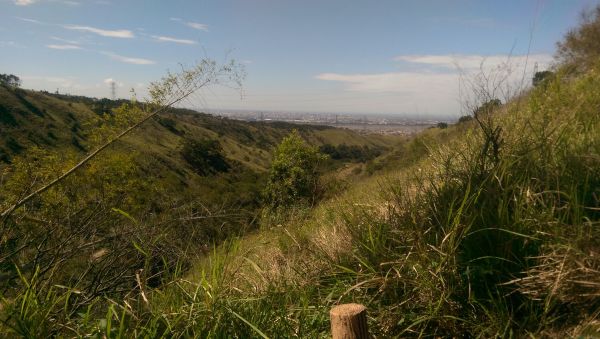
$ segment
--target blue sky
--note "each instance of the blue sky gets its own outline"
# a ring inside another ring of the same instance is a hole
[[[516,75],[532,71],[535,62],[541,70],[551,63],[556,44],[568,29],[574,27],[582,10],[597,5],[597,0],[432,1],[268,0],[160,1],[154,0],[0,0],[0,73],[13,73],[23,78],[23,87],[100,97],[110,97],[110,81],[116,81],[118,96],[128,98],[131,87],[143,98],[147,84],[183,64],[190,64],[205,57],[221,60],[233,58],[246,65],[247,74],[243,94],[224,88],[209,88],[185,104],[194,109],[233,109],[325,112],[418,114],[422,116],[459,116],[461,111],[457,65],[464,73],[475,72],[483,59],[488,67],[506,63],[508,54]]]

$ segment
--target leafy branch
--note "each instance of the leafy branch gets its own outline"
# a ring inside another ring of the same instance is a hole
[[[203,88],[210,85],[228,85],[240,89],[245,76],[244,67],[232,60],[226,64],[218,65],[215,61],[208,59],[203,59],[194,66],[187,70],[183,65],[179,73],[169,73],[159,81],[151,83],[149,90],[151,99],[147,107],[150,108],[150,113],[106,142],[86,156],[79,162],[53,180],[37,189],[19,200],[0,215],[4,221],[17,209],[32,199],[64,180],[95,157],[102,151],[134,130],[153,117],[180,103],[194,93]]]

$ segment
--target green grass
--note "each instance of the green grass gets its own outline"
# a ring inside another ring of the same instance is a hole
[[[176,331],[183,325],[171,328],[164,321],[180,323],[186,318],[173,315],[173,319],[152,318],[147,325],[133,329],[136,313],[148,311],[136,292],[133,300],[127,292],[136,286],[138,269],[143,269],[141,279],[153,301],[161,300],[164,307],[182,297],[181,304],[200,301],[178,295],[198,285],[168,283],[184,274],[193,274],[192,263],[206,256],[207,252],[228,237],[246,233],[267,222],[260,219],[260,198],[274,147],[296,126],[289,124],[249,123],[218,118],[182,110],[160,116],[171,121],[152,121],[101,154],[66,180],[34,199],[0,223],[0,333],[30,337],[83,335],[82,336],[145,335]],[[86,150],[92,149],[136,118],[141,113],[134,109],[98,114],[95,101],[88,98],[62,97],[31,91],[0,87],[1,113],[9,112],[14,119],[2,120],[1,153],[0,206],[3,211],[26,193],[53,179],[78,161]],[[208,138],[220,140],[225,156],[232,166],[231,171],[205,176],[196,174],[181,156],[181,146],[185,138]],[[352,132],[325,127],[299,126],[302,136],[318,145],[348,139],[356,143],[389,147],[397,142],[397,138],[369,138]],[[195,304],[188,318],[212,313],[211,309],[227,310],[231,322],[248,325],[247,311],[239,310],[238,303]],[[217,329],[211,329],[213,318],[190,330],[205,335],[219,333]],[[323,170],[332,172],[344,164],[336,161]],[[307,210],[284,217],[289,221],[307,214]],[[106,100],[101,104],[115,108],[116,104]],[[40,143],[45,134],[52,141]],[[163,300],[158,295],[169,293]]]
[[[328,337],[328,309],[339,302],[358,302],[368,306],[370,331],[377,337],[406,336],[447,337],[598,336],[597,269],[600,181],[600,94],[600,73],[593,71],[572,81],[560,78],[495,112],[489,122],[502,127],[503,144],[498,159],[482,151],[485,140],[474,124],[427,132],[412,151],[426,156],[402,169],[363,179],[342,195],[278,225],[266,224],[262,230],[221,247],[198,261],[185,277],[177,278],[167,287],[152,291],[148,307],[125,313],[126,336],[239,337]]]
[[[426,131],[412,139],[396,144],[394,140],[361,136],[355,144],[392,147],[388,153],[363,167],[379,169],[368,174],[329,173],[327,180],[345,180],[344,186],[315,207],[297,206],[278,213],[263,212],[253,221],[257,228],[217,243],[219,232],[236,235],[204,209],[206,200],[193,201],[193,192],[225,199],[239,195],[240,190],[223,193],[223,181],[235,185],[257,182],[271,160],[269,148],[288,132],[286,124],[246,124],[227,120],[215,125],[212,117],[188,114],[173,115],[175,132],[219,139],[228,156],[252,168],[229,177],[176,181],[191,175],[189,168],[179,169],[173,153],[182,136],[151,123],[139,135],[128,140],[118,150],[144,150],[142,167],[133,166],[133,156],[124,152],[102,158],[60,189],[52,190],[16,218],[2,224],[6,248],[17,249],[16,236],[21,226],[45,252],[56,248],[41,246],[55,237],[78,249],[79,260],[68,261],[69,272],[88,269],[98,277],[98,283],[57,272],[45,272],[48,262],[32,245],[9,263],[4,260],[1,273],[13,273],[16,287],[6,286],[0,304],[0,331],[8,336],[241,338],[288,337],[317,338],[329,336],[328,311],[338,303],[355,302],[367,305],[370,331],[376,337],[600,337],[599,301],[600,243],[600,74],[598,64],[578,76],[558,71],[555,77],[479,119],[486,129],[502,131],[498,136],[486,136],[476,121]],[[148,203],[173,197],[147,185],[150,178],[160,178],[166,190],[187,185],[186,205],[158,210],[150,214],[131,214],[110,204],[133,190]],[[347,144],[353,132],[303,126],[299,132],[312,143]],[[40,157],[39,162],[20,165],[38,167],[38,175],[49,175],[72,157]],[[110,284],[118,268],[111,259],[139,269],[125,270],[118,289],[97,290]],[[89,247],[102,232],[124,234],[110,247]],[[109,195],[117,198],[100,202],[89,198]],[[76,187],[88,193],[82,197],[72,192]],[[72,239],[73,232],[92,236]],[[125,258],[113,256],[121,250]]]

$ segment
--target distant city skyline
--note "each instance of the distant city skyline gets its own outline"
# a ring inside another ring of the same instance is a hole
[[[483,1],[467,0],[383,1],[313,0],[302,1],[240,0],[203,1],[31,0],[0,0],[0,73],[12,73],[21,77],[24,88],[98,97],[112,97],[113,87],[117,97],[128,98],[132,88],[142,99],[150,82],[158,80],[169,70],[176,71],[180,64],[189,65],[202,58],[209,57],[218,61],[233,58],[245,65],[248,74],[242,94],[227,88],[208,88],[184,103],[185,107],[202,111],[219,110],[240,110],[372,114],[402,114],[410,116],[455,118],[461,115],[458,67],[464,73],[476,73],[483,60],[486,68],[491,69],[510,60],[513,70],[509,81],[519,85],[524,78],[528,84],[535,65],[542,71],[552,64],[555,45],[569,29],[576,26],[581,12],[598,4],[598,0],[539,0]]]

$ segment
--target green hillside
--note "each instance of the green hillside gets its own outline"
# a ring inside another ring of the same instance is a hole
[[[504,84],[483,83],[468,116],[454,125],[428,129],[411,139],[364,135],[330,127],[235,121],[180,109],[161,114],[110,147],[66,179],[28,201],[0,221],[0,333],[16,337],[175,338],[325,338],[330,336],[329,310],[335,305],[354,302],[367,306],[369,332],[375,337],[482,337],[581,338],[600,336],[600,49],[600,8],[560,42],[554,69],[533,75],[533,86],[501,102],[492,90]],[[0,207],[4,210],[78,162],[86,154],[144,115],[143,104],[58,96],[13,88],[1,88],[2,153]],[[509,78],[497,75],[476,78],[485,81]]]
[[[382,152],[399,143],[402,139],[372,135],[367,137],[351,131],[322,126],[300,126],[284,123],[245,122],[226,119],[183,109],[173,109],[144,125],[137,131],[114,146],[108,157],[118,154],[131,158],[139,175],[144,177],[144,185],[160,187],[165,194],[171,198],[177,195],[177,199],[183,201],[198,199],[205,204],[238,206],[257,205],[260,191],[264,185],[265,174],[269,167],[273,150],[282,139],[294,129],[298,129],[303,138],[315,146],[328,145],[337,146],[341,144],[364,147]],[[98,100],[82,97],[72,97],[5,87],[0,86],[0,122],[2,129],[0,140],[0,165],[10,171],[9,164],[15,160],[27,161],[32,147],[47,156],[56,153],[65,160],[75,161],[94,149],[108,135],[113,134],[133,119],[118,108],[127,101]],[[184,144],[190,140],[216,140],[222,149],[222,153],[232,170],[214,175],[198,175],[182,154]],[[342,161],[331,161],[328,170],[342,166]],[[130,211],[133,206],[115,206]]]
[[[365,136],[351,131],[323,126],[299,126],[286,123],[243,122],[221,118],[184,109],[172,109],[157,116],[111,146],[59,184],[39,195],[1,220],[0,241],[0,292],[5,300],[0,303],[0,310],[20,294],[21,279],[33,279],[40,290],[60,285],[78,287],[85,297],[75,302],[75,309],[110,295],[119,295],[128,288],[136,272],[142,269],[146,284],[157,288],[164,285],[175,272],[188,272],[196,259],[227,238],[252,231],[267,220],[263,196],[275,147],[294,130],[313,148],[325,147],[337,153],[319,166],[319,175],[323,177],[319,199],[341,192],[349,181],[369,175],[361,170],[338,175],[339,170],[351,167],[360,168],[404,141],[399,137]],[[0,206],[3,212],[31,192],[52,181],[91,152],[146,114],[141,103],[50,94],[0,85],[0,173]],[[273,223],[287,218],[284,213],[272,216]],[[297,206],[307,211],[311,206]]]
[[[358,182],[338,198],[323,202],[310,214],[228,243],[208,258],[201,259],[178,286],[153,293],[149,303],[156,309],[134,313],[147,318],[137,323],[141,334],[229,337],[328,337],[330,308],[336,304],[356,302],[368,307],[370,333],[377,337],[598,337],[598,229],[600,217],[600,76],[597,57],[574,74],[571,65],[563,66],[553,77],[512,102],[479,115],[480,123],[473,119],[442,130],[430,129],[387,155],[387,172]],[[409,161],[399,164],[396,159],[400,153]],[[502,132],[485,134],[489,130]]]

